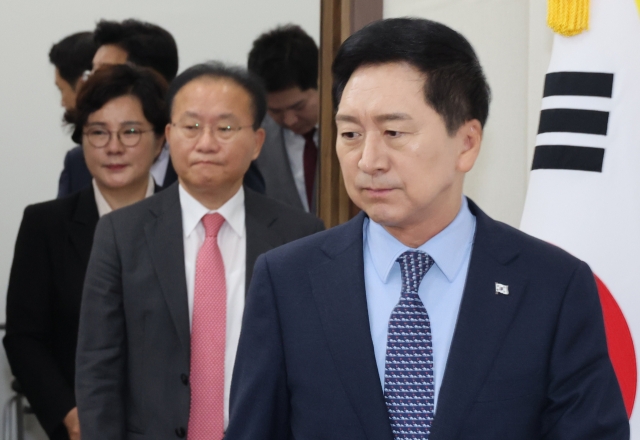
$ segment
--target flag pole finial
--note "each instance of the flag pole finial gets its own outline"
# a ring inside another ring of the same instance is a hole
[[[548,9],[547,22],[549,27],[555,32],[564,36],[574,36],[588,29],[589,21],[589,0],[548,0]]]

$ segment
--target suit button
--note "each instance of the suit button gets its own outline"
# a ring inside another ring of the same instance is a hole
[[[189,380],[187,375],[185,374],[181,374],[180,378],[182,383],[186,386],[187,385],[189,384]]]
[[[186,434],[186,432],[184,428],[182,427],[178,427],[180,428],[176,428],[175,432],[178,438],[184,438]]]

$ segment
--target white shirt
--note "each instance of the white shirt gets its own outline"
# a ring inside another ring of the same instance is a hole
[[[219,213],[225,220],[218,234],[218,243],[224,263],[227,294],[226,337],[224,383],[224,423],[225,429],[228,424],[229,414],[229,399],[231,380],[240,333],[245,299],[246,249],[246,238],[244,192],[242,186],[233,197],[217,210],[209,210],[189,194],[183,187],[179,184],[179,194],[182,216],[185,264],[190,328],[192,324],[196,263],[197,255],[204,241],[205,235],[205,230],[201,220],[204,215],[210,213]]]
[[[287,153],[296,188],[303,206],[306,212],[310,211],[309,207],[310,201],[307,200],[307,196],[304,171],[304,156],[305,140],[304,136],[297,134],[290,130],[283,128],[283,134],[285,146]],[[316,128],[313,139],[317,149],[318,147],[318,129]]]
[[[169,145],[165,142],[161,151],[159,155],[151,167],[150,172],[158,186],[164,186],[164,181],[166,176],[167,168],[170,156],[169,151]]]
[[[113,211],[112,207],[108,203],[99,189],[95,180],[96,179],[92,179],[92,184],[94,191],[94,195],[99,215],[101,217]],[[155,188],[154,181],[150,173],[146,192],[145,194],[145,198],[149,197],[154,194]]]

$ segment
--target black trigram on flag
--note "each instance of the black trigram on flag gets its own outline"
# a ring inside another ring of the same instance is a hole
[[[541,169],[573,170],[601,172],[605,153],[604,140],[607,134],[610,113],[602,108],[608,109],[612,94],[614,74],[608,73],[574,72],[553,72],[546,75],[543,98],[543,110],[541,111],[537,142],[534,154],[532,170]]]

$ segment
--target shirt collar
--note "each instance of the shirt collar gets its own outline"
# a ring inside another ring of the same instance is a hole
[[[466,197],[463,197],[462,204],[459,212],[452,222],[443,230],[417,249],[427,253],[450,282],[454,280],[464,261],[469,246],[473,241],[475,230],[475,218],[469,209]],[[382,282],[386,283],[395,262],[402,253],[408,250],[415,250],[401,243],[380,225],[368,218],[365,226],[367,242],[375,269]]]
[[[101,217],[113,211],[113,210],[99,189],[95,179],[96,178],[92,179],[92,184],[94,191],[94,195],[99,215]],[[146,192],[145,194],[145,198],[149,197],[154,194],[155,190],[155,181],[150,173]]]
[[[183,232],[185,237],[189,237],[193,232],[205,214],[212,213],[219,213],[231,227],[234,232],[241,238],[244,234],[245,218],[244,201],[245,197],[242,185],[237,193],[226,202],[218,210],[210,210],[203,205],[186,191],[180,183],[179,185],[179,195],[182,214]]]

